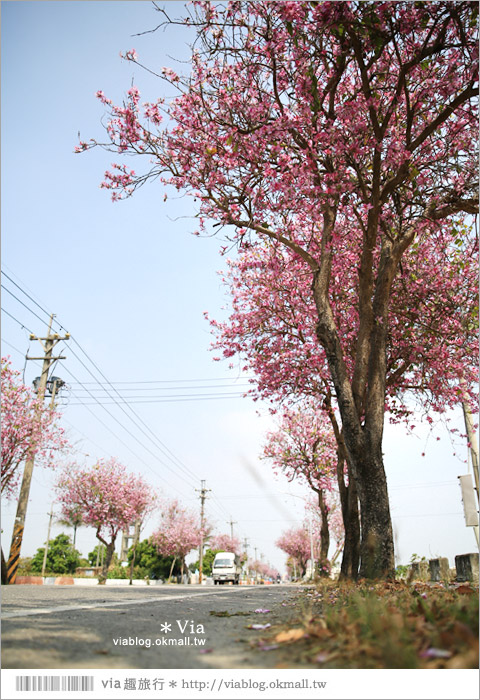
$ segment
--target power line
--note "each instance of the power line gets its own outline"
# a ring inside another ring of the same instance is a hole
[[[6,314],[11,318],[19,325],[22,327],[20,328],[27,330],[30,334],[34,333],[26,326],[5,309],[1,306],[1,311]]]
[[[226,384],[224,385],[203,385],[197,386],[193,385],[181,386],[170,386],[166,387],[158,386],[154,386],[144,387],[137,385],[130,387],[125,387],[121,388],[121,392],[136,392],[134,391],[148,392],[163,391],[161,392],[180,391],[191,390],[195,391],[207,389],[214,389],[218,390],[229,389],[233,387],[240,391],[247,388],[246,386],[240,386],[236,384]],[[91,391],[102,392],[108,392],[103,386],[98,386],[98,388],[92,387]],[[84,385],[92,385],[94,383],[85,382]]]
[[[157,454],[153,452],[143,443],[127,428],[104,406],[98,400],[89,390],[84,387],[87,392],[94,401],[93,405],[97,404],[101,406],[120,426],[124,430],[144,448],[148,452],[157,460],[167,468],[171,471],[176,471],[160,459]],[[188,468],[183,465],[167,447],[163,445],[159,438],[158,439],[153,432],[146,426],[160,445],[156,444],[155,446],[160,449],[167,458],[166,451],[170,452],[172,461],[177,461],[178,463],[176,466],[181,469],[184,473],[184,479],[186,475],[189,479],[190,478],[196,482],[198,478]],[[148,439],[153,442],[151,437],[148,436],[145,432],[125,411],[121,405],[116,402],[114,397],[110,395],[110,398],[112,398],[115,405],[117,405],[134,424],[136,428],[140,430]],[[101,371],[93,361],[81,347],[78,342],[75,338],[71,338],[106,381],[108,381]],[[89,373],[94,379],[97,379],[90,369],[85,364],[73,349],[70,347],[69,349],[76,358],[80,363]],[[5,313],[6,313],[21,326],[27,330],[30,330],[11,314],[7,311],[3,309]],[[69,370],[65,368],[68,374],[70,374],[79,385],[82,386],[82,384]],[[29,307],[21,302],[26,308],[39,318]],[[129,446],[121,440],[120,441],[127,447]],[[62,328],[64,328],[58,322],[56,323]],[[137,416],[138,419],[143,423],[142,419]],[[81,404],[88,408],[88,406],[84,403]],[[136,415],[132,408],[130,410]],[[16,297],[12,293],[12,296]],[[103,425],[105,425],[101,420]],[[118,436],[116,436],[119,440]],[[28,332],[32,333],[31,331]],[[192,486],[193,488],[193,481]]]
[[[21,355],[24,356],[24,353],[13,345],[7,341],[2,338],[1,341],[1,343],[6,345],[10,347]]]
[[[43,319],[37,314],[6,287],[5,285],[1,284],[1,288],[8,292],[18,302],[26,308],[43,323],[46,321]],[[50,316],[47,311],[36,302],[17,284],[12,280],[4,273],[3,273],[22,293],[30,299],[48,316]]]
[[[138,430],[154,444],[156,448],[161,450],[164,456],[171,460],[176,467],[185,475],[197,482],[198,478],[160,439],[131,407],[125,398],[118,391],[112,382],[110,382],[100,369],[78,342],[74,336],[69,337],[105,381],[101,383],[97,378],[70,346],[69,349],[80,364],[85,368],[95,381],[94,386],[99,386],[108,396],[100,398],[109,398],[113,402],[105,405],[117,405],[133,423]],[[95,414],[90,410],[89,405],[100,405],[116,423],[162,464],[172,471],[176,471],[166,464],[116,418],[94,394],[67,369],[68,373],[87,394],[93,399],[94,403],[81,402],[81,397],[76,396],[77,400],[105,427],[141,461],[151,469],[151,467],[138,457],[128,445],[122,440]],[[142,384],[162,383],[167,384],[186,384],[212,382],[223,382],[210,387],[213,388],[228,388],[232,386],[230,377],[216,379],[195,379],[161,380],[157,382],[138,382]],[[234,392],[226,392],[226,394],[198,395],[185,395],[178,397],[163,398],[162,401],[183,400],[203,400],[217,398],[230,398],[229,394],[234,394]],[[50,315],[41,305],[10,277],[4,273],[5,277],[11,281],[17,288],[45,314]],[[120,400],[136,418],[136,421],[125,410],[110,392],[110,387]],[[7,289],[7,291],[39,319],[39,316]],[[214,499],[216,508],[227,513],[221,503]],[[139,384],[136,382],[118,382],[119,385]],[[66,330],[59,321],[54,321],[62,330]],[[145,427],[149,435],[139,426],[138,422]],[[196,389],[197,387],[184,386],[183,389]],[[28,330],[25,326],[12,316],[17,323]],[[211,386],[199,386],[198,389],[202,390]],[[233,384],[237,389],[239,384]],[[242,396],[244,391],[236,396]],[[224,382],[230,382],[227,386]],[[171,386],[169,390],[174,390]]]
[[[94,399],[94,403],[89,405],[93,405],[97,404],[101,406],[120,426],[124,430],[135,440],[148,452],[156,459],[168,469],[170,469],[170,471],[174,471],[174,469],[160,459],[157,454],[153,452],[147,447],[107,409],[101,404],[98,400],[89,390],[85,388],[85,391]],[[141,431],[144,435],[152,441],[144,430],[136,424],[134,420],[124,411],[123,407],[118,404],[115,400],[113,396],[109,395],[109,397],[113,399],[114,404],[119,406],[128,418],[134,423],[135,427]],[[75,338],[71,338],[84,354],[87,358],[100,373],[107,382],[109,382],[105,376],[93,361],[91,360]],[[4,285],[0,285],[7,291],[29,311],[34,315],[41,321],[44,322],[41,318],[9,290],[4,286]],[[80,363],[89,373],[95,380],[96,378],[92,372],[75,352],[71,347],[69,349],[72,353],[77,359]],[[183,471],[185,475],[191,478],[196,479],[195,475],[188,468],[183,465],[177,460],[179,463],[177,466]],[[21,326],[27,330],[30,330],[19,321],[14,316],[4,309],[2,309],[3,311]],[[160,448],[165,456],[168,457],[165,451],[169,449],[161,443],[160,438],[155,438],[162,446]],[[70,374],[79,385],[82,386],[81,382],[67,369],[67,373]],[[19,288],[27,297],[36,303],[30,296],[23,291],[21,287],[14,282],[15,286]],[[118,439],[131,451],[135,454],[127,444],[117,436],[114,436]],[[96,417],[105,427],[106,427],[105,423]],[[44,310],[38,303],[37,305],[43,312]],[[57,320],[57,324],[62,328],[61,324]],[[82,403],[87,408],[88,408],[88,404]],[[132,408],[130,410],[136,415]],[[171,453],[175,460],[177,458]],[[157,443],[156,448],[160,447]],[[138,419],[142,422],[142,419]],[[138,458],[138,455],[134,455]],[[31,333],[33,331],[28,331]]]
[[[144,435],[168,458],[172,459],[182,471],[196,482],[198,479],[196,475],[177,458],[149,427],[143,420],[128,404],[121,396],[116,389],[112,387],[122,401],[136,418],[146,429],[150,433],[150,437],[135,421],[132,417],[128,415],[124,408],[110,395],[113,401]],[[104,379],[108,382],[105,376],[93,361],[74,338],[71,338]],[[86,366],[80,358],[74,353],[78,360],[87,370],[95,379],[95,377],[92,372]],[[95,396],[88,392],[95,400],[100,405],[102,405]],[[168,457],[168,452],[172,457]]]
[[[21,287],[2,269],[1,272],[8,280],[12,283],[28,298],[41,310],[48,316],[50,316],[50,314]],[[59,326],[58,322],[56,322]]]
[[[112,399],[111,405],[117,405],[142,433],[160,449],[167,458],[166,452],[170,453],[172,459],[177,462],[177,466],[188,476],[197,481],[196,475],[184,465],[180,461],[158,437],[153,432],[138,415],[133,411],[125,400],[111,384],[95,363],[82,348],[76,339],[72,337],[72,339],[89,361],[112,388],[122,401],[136,417],[138,421],[144,425],[156,442],[156,444],[152,439],[124,409],[106,389],[108,397]],[[70,346],[70,351],[95,380],[98,381],[94,374],[85,364]],[[42,319],[3,285],[1,286],[34,315],[42,321]],[[160,459],[152,452],[127,429],[127,431],[145,449],[157,459]],[[94,399],[95,403],[91,404],[81,403],[86,406],[98,404],[102,405],[100,402],[89,390],[85,389],[90,396]],[[26,296],[34,301],[31,297],[24,292],[16,283],[14,283]],[[21,323],[7,312],[6,313],[24,327]],[[57,324],[62,328],[64,327],[57,321]],[[169,466],[162,462],[167,468],[172,469]],[[78,385],[83,386],[77,379]],[[126,429],[120,422],[122,429]],[[112,417],[114,415],[107,411]],[[43,309],[37,304],[39,308]]]
[[[158,455],[153,452],[135,435],[112,413],[103,405],[97,401],[98,405],[102,407],[111,418],[140,445],[144,449],[164,466],[171,471],[174,471],[174,469],[161,460]],[[143,460],[120,438],[116,435],[114,436],[121,441],[133,454],[151,469],[151,467]],[[68,374],[70,374],[77,382],[78,380],[71,371],[65,368]],[[82,404],[88,409],[89,405],[96,405],[94,404],[90,404],[88,405]],[[106,427],[104,423],[99,418],[98,420]],[[96,398],[92,395],[94,399]]]
[[[122,444],[141,462],[157,476],[160,475],[141,457],[125,442],[103,421],[92,411],[87,407],[87,409],[95,418],[102,425]],[[105,409],[108,413],[120,427],[132,436],[142,446],[144,445],[109,411]],[[181,494],[181,491],[170,484],[161,476],[163,483]],[[78,380],[68,369],[64,368],[77,382]],[[167,465],[163,465],[170,469],[172,469]],[[159,461],[164,464],[160,459]]]
[[[147,380],[131,381],[105,382],[84,382],[84,384],[97,384],[102,386],[106,383],[110,385],[139,384],[162,384],[190,382],[208,382],[213,381],[217,382],[226,381],[230,381],[232,386],[237,386],[236,382],[232,381],[231,377],[220,378],[220,377],[217,378],[195,379],[183,379],[161,380]],[[249,379],[251,377],[242,377],[241,381]],[[218,388],[222,388],[220,385]]]
[[[171,402],[194,401],[232,399],[242,398],[243,394],[225,394],[223,395],[215,394],[209,395],[186,395],[166,398],[162,397],[146,399],[123,399],[123,403],[128,406],[132,404],[142,404],[165,403]],[[118,402],[113,399],[109,401],[98,399],[92,394],[91,396],[96,399],[95,403],[85,403],[80,400],[83,398],[88,398],[75,395],[75,398],[79,401],[69,403],[70,406],[85,405],[116,405],[120,407]]]

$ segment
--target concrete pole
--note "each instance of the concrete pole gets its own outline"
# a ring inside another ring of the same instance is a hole
[[[130,570],[130,574],[129,585],[134,585],[132,584],[133,578],[133,574],[136,555],[136,548],[138,544],[140,535],[140,521],[138,518],[135,522],[135,525],[133,541],[133,553],[131,565]]]
[[[35,452],[35,445],[32,444],[30,455],[26,460],[17,508],[13,531],[7,570],[7,581],[10,585],[15,583],[19,562],[29,496],[33,472]],[[43,364],[38,391],[38,400],[36,410],[35,420],[39,420],[43,405],[47,384],[49,368],[54,360],[66,358],[60,357],[54,358],[52,354],[54,346],[62,340],[66,340],[70,337],[68,333],[63,339],[56,334],[51,335],[51,329],[54,316],[53,313],[50,318],[47,337],[41,338],[31,335],[30,339],[44,341],[44,358],[26,358],[30,359],[43,359]]]
[[[476,435],[473,425],[473,420],[469,405],[465,400],[462,404],[467,435],[470,446],[470,451],[472,462],[472,467],[474,476],[476,495],[477,493],[477,504],[479,501],[479,453]]]
[[[233,521],[231,517],[230,521],[228,521],[228,524],[230,524],[231,532],[231,537],[232,541],[234,537],[234,533],[233,526],[235,524],[237,524],[237,521]]]
[[[203,534],[204,526],[204,506],[206,497],[206,493],[211,490],[205,488],[205,480],[201,480],[201,487],[200,491],[196,488],[195,491],[200,492],[201,510],[200,515],[200,529],[201,531],[200,535],[199,556],[199,584],[203,583],[202,582],[203,576],[203,556],[204,538]]]
[[[44,554],[41,576],[43,577],[45,574],[46,565],[49,545],[51,529],[52,522],[53,516],[53,502],[52,504],[51,511],[49,515],[49,523],[48,527],[46,544]]]

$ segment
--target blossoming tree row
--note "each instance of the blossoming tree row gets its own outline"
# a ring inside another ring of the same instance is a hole
[[[79,152],[98,144],[124,155],[145,156],[146,169],[139,174],[120,162],[107,172],[102,186],[111,190],[115,200],[129,195],[150,179],[192,194],[199,207],[200,232],[222,230],[243,251],[252,249],[260,270],[274,265],[276,280],[263,297],[261,309],[273,304],[296,319],[285,340],[296,345],[291,354],[282,352],[277,390],[284,377],[290,387],[297,377],[288,364],[299,369],[301,388],[321,387],[316,397],[338,424],[335,435],[358,494],[361,516],[360,574],[388,578],[394,572],[394,544],[382,449],[385,410],[405,415],[404,395],[414,389],[429,395],[433,409],[453,404],[464,388],[473,398],[476,376],[467,347],[475,332],[463,269],[478,255],[468,216],[477,213],[476,170],[478,70],[476,2],[419,2],[229,2],[222,4],[197,0],[184,23],[194,35],[190,75],[182,76],[167,68],[162,75],[177,95],[169,101],[163,98],[141,105],[139,89],[131,87],[123,105],[116,105],[100,91],[98,96],[109,113],[106,142],[81,142]],[[270,340],[260,337],[268,352],[279,348],[277,333]],[[164,24],[177,28],[182,24],[164,14]],[[141,66],[133,49],[124,58]],[[310,312],[302,319],[297,310],[306,304]],[[249,360],[261,364],[261,352]],[[261,387],[267,374],[259,373]]]

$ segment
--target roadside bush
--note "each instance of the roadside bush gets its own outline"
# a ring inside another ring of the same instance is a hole
[[[135,569],[140,572],[139,578],[143,578],[146,576],[150,579],[156,580],[161,579],[165,580],[168,579],[173,560],[172,556],[165,557],[158,554],[155,546],[151,543],[149,539],[145,539],[137,544],[135,555]],[[181,568],[181,561],[177,560],[173,569],[172,576],[180,574]],[[134,554],[133,545],[128,551],[128,571],[131,564]]]
[[[70,537],[62,533],[49,543],[46,564],[46,572],[58,574],[69,574],[74,573],[76,568],[80,565],[80,554],[73,546]],[[42,572],[45,548],[40,547],[31,561],[31,571],[37,573]]]

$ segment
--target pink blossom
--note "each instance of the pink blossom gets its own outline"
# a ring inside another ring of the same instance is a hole
[[[60,415],[53,409],[44,403],[44,396],[35,396],[31,389],[22,384],[19,371],[13,370],[9,358],[1,358],[1,432],[2,454],[1,485],[2,496],[10,499],[15,497],[21,475],[20,467],[24,461],[30,457],[34,458],[37,465],[47,468],[55,468],[59,455],[67,450],[69,446],[59,422]]]

